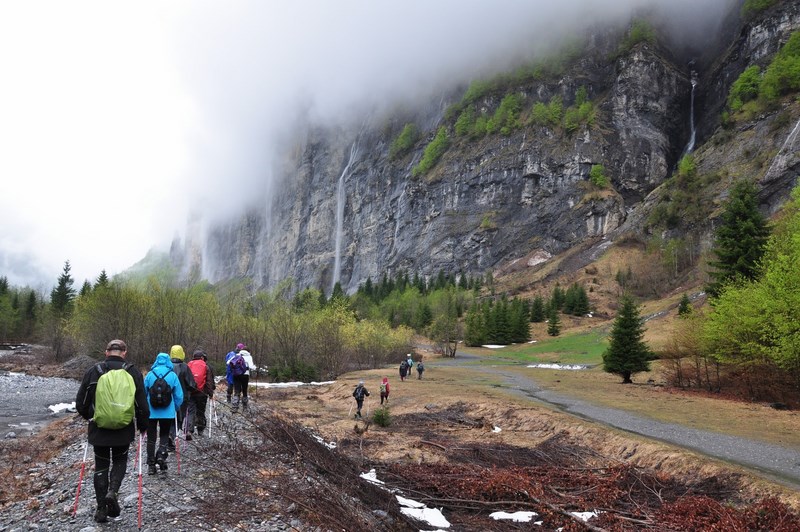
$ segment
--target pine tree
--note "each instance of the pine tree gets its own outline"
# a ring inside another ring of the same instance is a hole
[[[474,304],[467,312],[465,320],[465,336],[464,341],[467,346],[474,347],[484,345],[487,341],[486,329],[483,312],[480,305]]]
[[[330,300],[344,300],[346,297],[342,288],[341,283],[337,281],[334,286],[331,296]]]
[[[553,290],[550,301],[550,306],[555,309],[559,311],[563,308],[565,301],[565,294],[563,290],[557,282]]]
[[[558,310],[553,306],[551,306],[548,317],[548,326],[547,331],[548,335],[553,336],[557,336],[560,334],[561,326],[561,322]]]
[[[715,246],[713,251],[718,259],[709,263],[714,270],[709,272],[712,280],[705,290],[713,297],[718,297],[725,284],[737,279],[754,280],[759,276],[759,263],[764,253],[770,230],[764,217],[758,209],[757,190],[755,184],[749,181],[739,181],[733,186],[721,216],[722,224],[716,232]]]
[[[631,376],[636,373],[650,370],[649,360],[653,357],[651,350],[643,340],[645,330],[641,322],[638,308],[631,297],[626,295],[622,297],[621,305],[618,315],[613,324],[610,336],[610,344],[602,356],[604,371],[621,376],[624,383],[632,383]]]
[[[84,297],[90,294],[92,290],[92,284],[87,280],[89,279],[85,280],[79,292],[79,297]]]
[[[546,318],[545,303],[543,297],[538,294],[533,300],[531,304],[530,314],[530,318],[531,322],[538,323],[544,322]]]
[[[682,317],[686,317],[692,313],[692,308],[690,300],[687,294],[684,293],[680,301],[678,308],[678,316]]]
[[[57,315],[62,317],[67,315],[71,312],[76,293],[73,287],[74,281],[70,274],[71,268],[70,263],[67,259],[63,268],[62,274],[59,276],[57,286],[51,292],[51,308]]]
[[[107,287],[109,283],[109,279],[105,269],[103,269],[98,277],[95,282],[94,288],[103,287]]]

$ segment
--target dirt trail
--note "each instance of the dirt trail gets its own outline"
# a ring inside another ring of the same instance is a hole
[[[529,398],[552,405],[560,411],[594,422],[684,448],[708,456],[748,468],[770,479],[800,490],[800,450],[787,448],[747,439],[688,427],[672,423],[667,423],[637,415],[622,410],[595,405],[565,395],[542,389],[532,377],[523,374],[524,365],[504,366],[475,365],[481,358],[474,355],[462,354],[455,359],[438,361],[437,365],[463,368],[474,372],[489,373],[501,377],[509,393]]]

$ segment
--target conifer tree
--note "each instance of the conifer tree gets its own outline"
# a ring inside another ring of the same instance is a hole
[[[559,311],[562,310],[565,302],[565,294],[563,290],[557,282],[551,294],[550,305],[552,307]]]
[[[560,334],[561,326],[561,322],[558,311],[555,306],[551,306],[548,316],[548,326],[547,331],[549,336],[557,336]]]
[[[649,361],[652,357],[652,352],[643,339],[645,330],[641,322],[638,307],[630,296],[624,295],[621,302],[621,306],[618,315],[613,324],[610,336],[610,344],[602,356],[604,371],[621,376],[624,383],[632,383],[631,376],[637,372],[649,371],[650,367]]]
[[[90,282],[86,279],[83,284],[79,292],[79,296],[84,297],[90,294],[92,290],[92,287]]]
[[[690,300],[687,294],[684,293],[680,301],[678,308],[678,316],[682,317],[686,317],[692,313],[692,308]]]
[[[715,245],[713,251],[718,259],[709,263],[713,270],[709,272],[712,280],[705,290],[713,297],[718,297],[725,284],[737,279],[754,280],[759,276],[759,263],[764,253],[770,231],[765,218],[758,209],[757,189],[754,183],[742,180],[736,183],[732,188],[721,217],[722,224],[716,232]]]
[[[341,283],[337,281],[334,286],[331,296],[330,300],[344,300],[346,297],[342,288]]]
[[[537,295],[533,300],[531,304],[530,314],[530,318],[531,322],[538,323],[545,321],[546,317],[545,304],[544,299],[541,295]]]
[[[94,288],[103,287],[107,287],[109,283],[109,279],[105,269],[103,269],[98,277],[95,282]]]
[[[480,305],[475,304],[471,306],[466,315],[465,320],[465,336],[464,341],[467,346],[475,347],[487,343],[486,329],[483,312]]]
[[[76,293],[73,287],[74,281],[70,274],[71,268],[69,260],[66,260],[62,273],[58,279],[57,286],[51,292],[51,307],[55,314],[60,317],[64,317],[70,313]]]

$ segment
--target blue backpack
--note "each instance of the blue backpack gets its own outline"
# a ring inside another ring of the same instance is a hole
[[[231,372],[233,376],[238,376],[242,375],[249,369],[248,365],[243,356],[237,353],[229,362],[231,368]]]

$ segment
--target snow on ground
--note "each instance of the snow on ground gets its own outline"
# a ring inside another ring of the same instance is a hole
[[[251,386],[267,388],[291,388],[303,386],[318,386],[332,384],[336,381],[312,382],[308,383],[298,382],[273,383],[263,382],[256,382],[250,381],[249,385]]]
[[[482,345],[481,347],[492,349],[498,349],[506,347],[505,345],[498,345],[492,344],[488,344],[486,345]]]
[[[570,365],[570,364],[544,363],[540,363],[526,366],[529,368],[546,369],[569,370],[584,370],[589,368],[589,365],[574,364]]]
[[[509,519],[515,522],[530,522],[532,518],[538,515],[536,512],[528,511],[519,511],[511,513],[500,511],[490,513],[490,517],[496,520],[505,520]]]
[[[70,403],[60,403],[48,406],[48,409],[54,413],[71,412],[76,412],[75,402],[74,401]]]

